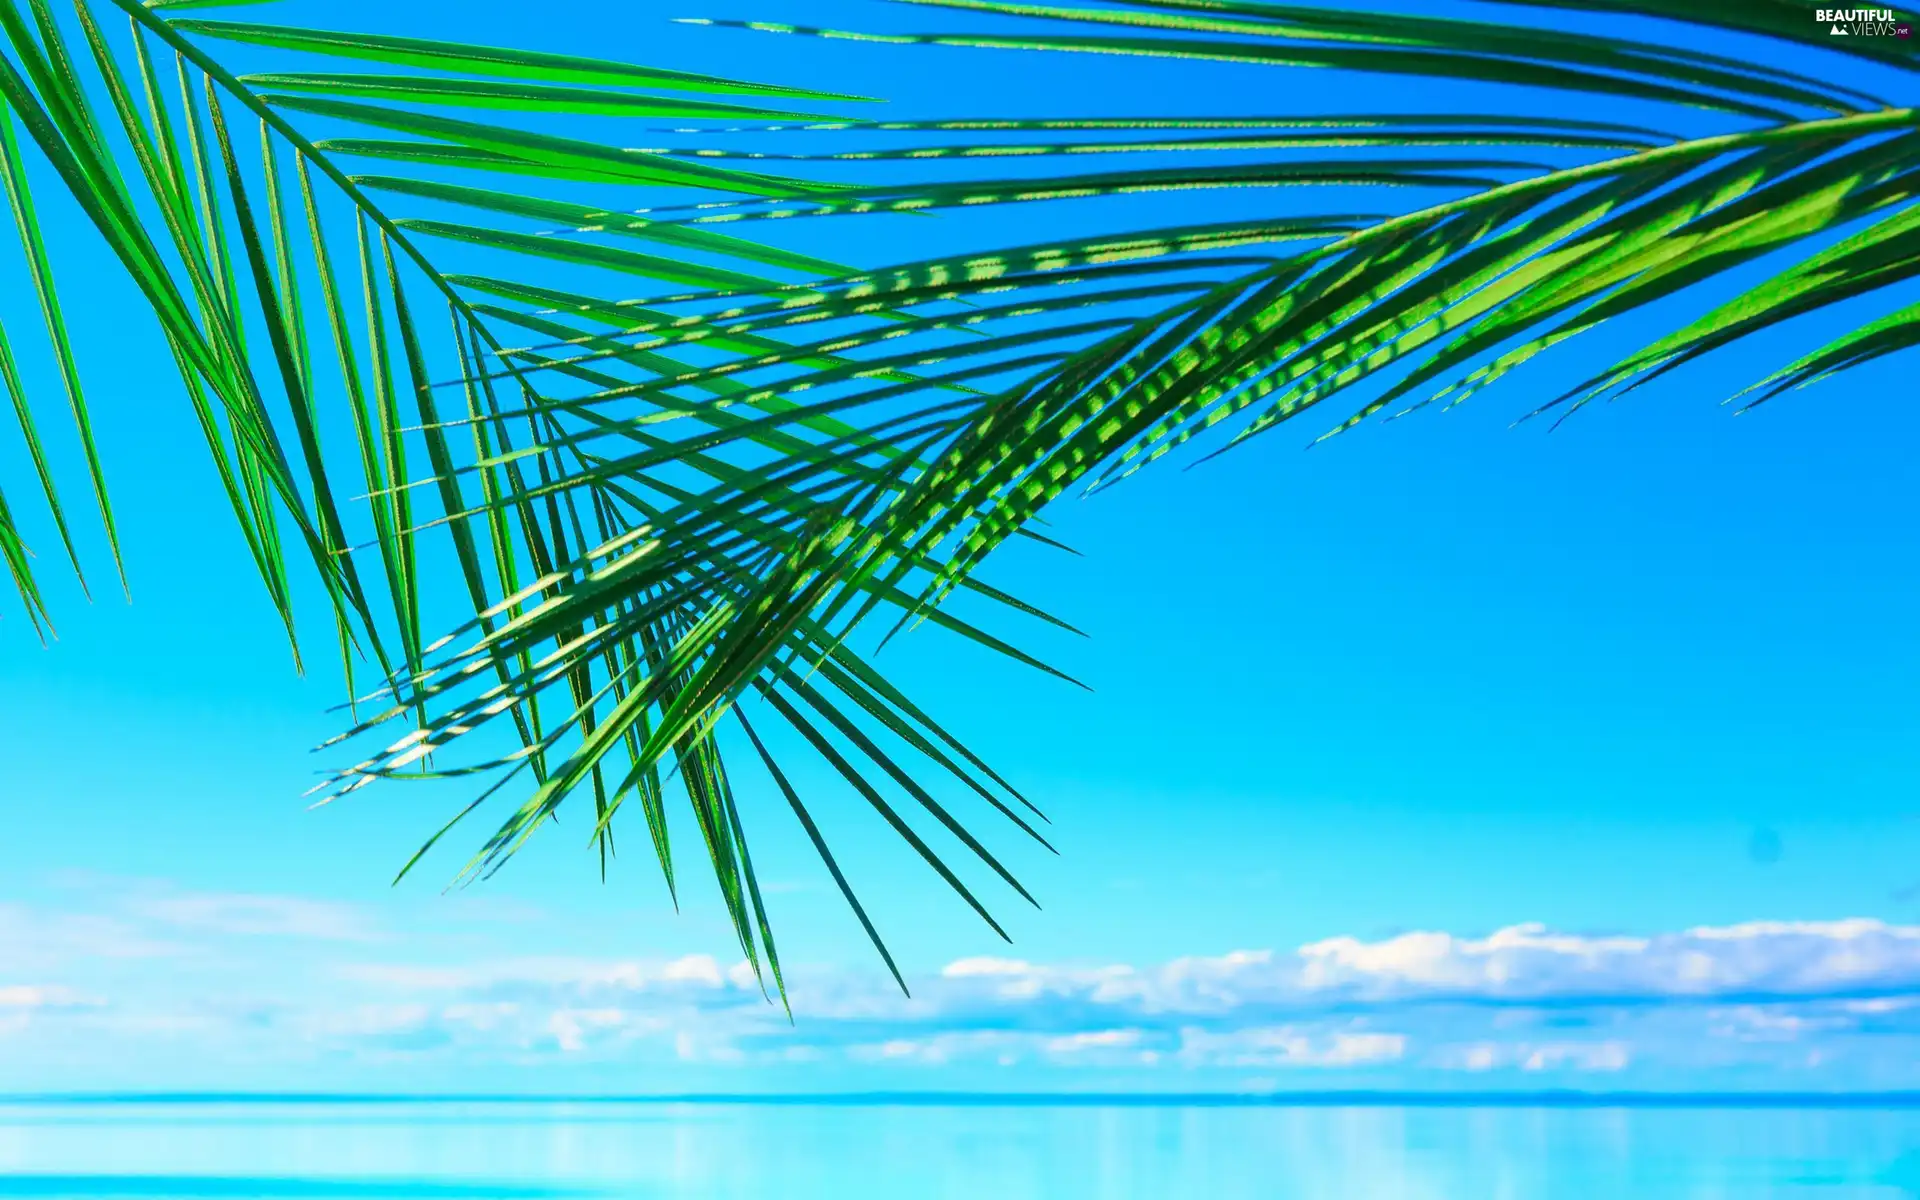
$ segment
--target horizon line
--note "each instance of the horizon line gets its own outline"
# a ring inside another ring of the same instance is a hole
[[[1831,1109],[1920,1108],[1920,1091],[1594,1091],[1575,1089],[1464,1091],[1351,1089],[1257,1092],[1073,1091],[1069,1092],[913,1091],[627,1093],[167,1091],[124,1091],[0,1093],[0,1106],[150,1104],[366,1105],[513,1104],[912,1107],[1377,1107]]]

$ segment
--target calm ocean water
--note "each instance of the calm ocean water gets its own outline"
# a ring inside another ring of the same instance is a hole
[[[1732,1200],[1920,1197],[1920,1112],[1912,1109],[1752,1109],[1504,1107],[1225,1107],[576,1103],[251,1103],[8,1104],[0,1107],[0,1196],[357,1198],[758,1197],[847,1200],[881,1197],[1066,1200],[1173,1197],[1326,1200]]]

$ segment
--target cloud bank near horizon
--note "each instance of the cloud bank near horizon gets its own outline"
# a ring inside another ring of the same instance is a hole
[[[1149,964],[1043,963],[1004,957],[959,958],[900,993],[881,972],[792,968],[787,977],[795,1022],[764,997],[749,967],[698,954],[669,960],[567,958],[516,953],[509,940],[462,957],[356,909],[293,897],[227,896],[149,889],[124,896],[113,911],[63,915],[0,905],[0,1057],[0,1086],[48,1086],[47,1069],[118,1053],[122,1058],[322,1066],[339,1077],[402,1081],[418,1070],[528,1071],[649,1066],[649,1079],[716,1071],[790,1088],[815,1080],[893,1086],[1307,1087],[1446,1081],[1446,1085],[1900,1087],[1920,1083],[1920,927],[1868,919],[1752,922],[1645,935],[1580,935],[1522,923],[1476,937],[1427,930],[1374,940],[1339,935],[1288,949],[1242,950]]]

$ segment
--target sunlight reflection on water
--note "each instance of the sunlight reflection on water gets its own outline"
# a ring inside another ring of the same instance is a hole
[[[1450,1108],[1230,1108],[607,1104],[133,1104],[0,1107],[0,1196],[103,1198],[271,1197],[472,1200],[571,1196],[864,1198],[870,1196],[1060,1200],[1179,1197],[1407,1200],[1561,1200],[1632,1196],[1639,1200],[1877,1199],[1920,1196],[1920,1111]]]

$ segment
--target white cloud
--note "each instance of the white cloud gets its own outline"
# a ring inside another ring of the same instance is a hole
[[[1873,920],[1767,921],[1630,936],[1586,936],[1523,923],[1480,935],[1424,930],[1371,940],[1339,935],[1292,948],[1250,949],[1150,963],[1053,963],[1008,957],[963,957],[912,983],[909,1000],[879,971],[788,968],[794,1022],[763,996],[749,965],[702,954],[652,959],[473,953],[474,941],[409,940],[348,910],[295,898],[202,894],[147,888],[113,920],[88,926],[99,945],[128,953],[72,956],[0,984],[0,1026],[16,1032],[30,1018],[34,1033],[9,1041],[10,1052],[63,1035],[77,1046],[119,1036],[130,1046],[200,1047],[203,1055],[287,1056],[302,1048],[313,1060],[486,1065],[646,1065],[650,1081],[682,1068],[806,1069],[803,1086],[842,1070],[884,1087],[888,1072],[934,1066],[988,1072],[976,1086],[1015,1086],[1003,1067],[1112,1086],[1251,1086],[1248,1080],[1405,1080],[1436,1072],[1488,1073],[1531,1085],[1606,1075],[1632,1087],[1674,1072],[1785,1070],[1899,1086],[1920,1086],[1920,928]],[[195,970],[186,973],[136,954],[155,931],[194,931]],[[0,951],[37,914],[0,909]]]
[[[0,1037],[9,1038],[23,1034],[50,1018],[80,1010],[103,1007],[103,1001],[63,985],[0,985]]]
[[[1480,940],[1434,932],[1412,933],[1374,943],[1339,937],[1301,947],[1299,984],[1312,990],[1342,990],[1374,998],[1451,993],[1489,998],[1533,999],[1574,996],[1690,997],[1734,993],[1817,994],[1847,987],[1907,987],[1920,985],[1920,927],[1891,925],[1871,918],[1826,922],[1756,922],[1724,927],[1702,927],[1655,937],[1586,937],[1552,933],[1536,923],[1509,927]]]
[[[1354,1002],[1376,1005],[1451,1000],[1502,1003],[1593,1000],[1690,1000],[1747,995],[1793,997],[1920,988],[1920,926],[1899,926],[1869,918],[1828,922],[1757,922],[1646,937],[1576,935],[1553,932],[1538,924],[1515,925],[1478,938],[1424,930],[1375,941],[1340,936],[1303,945],[1289,955],[1264,950],[1177,959],[1153,969],[1119,965],[1097,968],[1047,966],[1009,959],[965,959],[948,965],[942,980],[960,992],[1004,999],[1072,998],[1095,1004],[1131,1006],[1154,1012],[1219,1013],[1260,1005],[1307,1010]]]
[[[1632,1050],[1626,1043],[1615,1038],[1592,1041],[1527,1042],[1481,1042],[1438,1047],[1433,1056],[1434,1064],[1446,1069],[1474,1072],[1513,1069],[1531,1073],[1558,1072],[1606,1073],[1625,1070],[1632,1061]]]
[[[375,1037],[418,1031],[437,1015],[432,1006],[420,1003],[397,1004],[366,1004],[316,1014],[308,1026],[313,1036],[360,1037]]]
[[[1091,1050],[1103,1050],[1130,1047],[1138,1044],[1142,1038],[1142,1031],[1138,1029],[1112,1029],[1077,1033],[1049,1038],[1044,1042],[1047,1053],[1058,1055],[1069,1055]]]
[[[428,967],[405,963],[357,963],[341,965],[336,973],[345,978],[367,983],[442,991],[553,989],[572,993],[686,990],[752,989],[758,994],[751,968],[743,962],[725,971],[711,955],[695,954],[663,962],[628,959],[607,960],[561,957],[515,957],[461,965]]]
[[[563,1009],[555,1011],[549,1018],[547,1028],[562,1051],[577,1052],[584,1049],[589,1038],[603,1031],[615,1029],[627,1023],[628,1013],[618,1008],[599,1008],[595,1009]]]
[[[1290,1025],[1242,1029],[1224,1033],[1211,1033],[1201,1029],[1181,1030],[1179,1056],[1186,1063],[1228,1067],[1347,1067],[1397,1061],[1405,1056],[1409,1039],[1404,1034],[1351,1030],[1324,1031]]]
[[[988,1062],[1000,1066],[1013,1066],[1039,1049],[1033,1036],[1000,1031],[957,1031],[935,1033],[921,1037],[896,1037],[878,1043],[858,1044],[848,1047],[849,1056],[859,1061],[875,1064],[927,1067],[942,1066],[961,1060]]]
[[[671,961],[661,970],[660,979],[670,983],[695,983],[714,988],[722,987],[726,982],[715,959],[708,955],[696,954]]]
[[[1847,1001],[1842,1003],[1840,1007],[1847,1012],[1865,1014],[1879,1014],[1899,1012],[1912,1008],[1920,1003],[1920,996],[1899,996]]]
[[[1642,1063],[1756,1061],[1778,1042],[1851,1036],[1865,1020],[1903,1020],[1898,992],[1920,992],[1920,929],[1867,920],[1831,922],[1760,922],[1645,936],[1584,936],[1523,923],[1474,938],[1429,930],[1371,941],[1339,936],[1283,951],[1247,950],[1147,964],[1076,965],[993,957],[955,959],[904,999],[877,973],[789,971],[796,1025],[763,1001],[747,967],[697,955],[668,961],[509,959],[458,968],[357,967],[348,976],[387,988],[519,1003],[518,1016],[496,1022],[501,1040],[517,1029],[519,1046],[544,1040],[568,1053],[618,1043],[637,1055],[653,1031],[673,1030],[680,1061],[765,1063],[849,1061],[876,1066],[1038,1064],[1064,1069],[1315,1070],[1405,1069],[1513,1072],[1532,1075],[1622,1072]]]
[[[1600,971],[1609,963],[1646,953],[1647,939],[1622,937],[1594,939],[1552,934],[1536,923],[1509,927],[1480,940],[1464,939],[1442,932],[1414,932],[1371,944],[1346,936],[1302,946],[1296,953],[1301,965],[1300,984],[1313,989],[1362,984],[1439,989],[1466,989],[1522,983],[1545,966],[1557,971]]]
[[[1033,965],[1025,961],[990,957],[973,957],[954,961],[942,969],[942,976],[948,978],[1003,977],[1018,977],[1030,974],[1034,970]]]
[[[163,891],[133,899],[129,909],[150,921],[180,929],[219,934],[338,941],[372,941],[377,937],[361,912],[352,906],[289,896],[239,893],[208,893]]]
[[[1595,1043],[1563,1043],[1525,1048],[1521,1068],[1527,1071],[1540,1071],[1569,1066],[1586,1071],[1619,1071],[1629,1063],[1629,1053],[1625,1044],[1617,1041],[1603,1041]]]
[[[730,1039],[726,1029],[687,1025],[673,1034],[674,1055],[681,1063],[734,1065],[745,1061],[746,1056]]]
[[[99,1007],[101,1001],[63,986],[7,985],[0,987],[0,1009],[23,1010]]]
[[[125,920],[98,914],[42,911],[15,904],[0,904],[0,964],[11,970],[43,970],[81,959],[130,959],[167,957],[184,953],[187,949],[176,941],[157,936]]]

